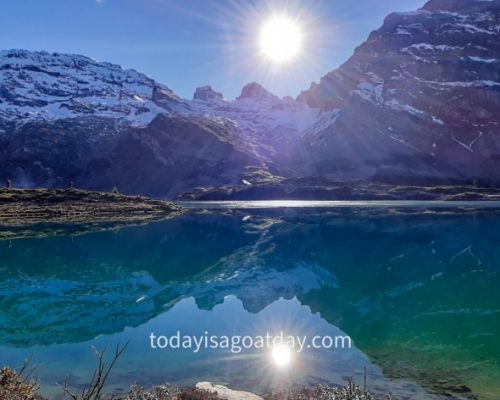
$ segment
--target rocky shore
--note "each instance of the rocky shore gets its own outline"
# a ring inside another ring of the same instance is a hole
[[[335,181],[322,177],[292,178],[253,183],[245,180],[241,185],[199,188],[178,197],[179,200],[198,201],[251,200],[351,200],[355,201],[364,200],[422,200],[433,201],[437,200],[452,201],[500,201],[500,189],[492,187],[482,187],[475,185],[458,184],[454,185],[432,184],[399,185],[393,184],[356,181]]]

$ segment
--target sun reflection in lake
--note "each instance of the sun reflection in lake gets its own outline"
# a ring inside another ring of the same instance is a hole
[[[289,347],[285,345],[277,345],[272,348],[272,350],[271,355],[274,363],[277,367],[281,368],[285,368],[289,366],[291,364],[292,360],[292,356],[291,351]]]

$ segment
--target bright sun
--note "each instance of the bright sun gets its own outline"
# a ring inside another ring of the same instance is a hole
[[[296,22],[289,18],[284,16],[275,16],[266,22],[261,29],[260,36],[260,48],[265,57],[276,63],[283,63],[291,61],[297,56],[301,49],[302,41],[302,34],[300,28]]]

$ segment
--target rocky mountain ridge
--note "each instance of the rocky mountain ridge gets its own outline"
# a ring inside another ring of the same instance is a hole
[[[124,70],[116,65],[98,62],[82,56],[20,50],[9,50],[0,52],[0,175],[0,180],[11,179],[15,187],[66,187],[71,180],[79,187],[109,191],[114,185],[125,193],[169,196],[198,186],[243,183],[256,169],[260,176],[271,177],[287,169],[285,160],[300,138],[300,127],[312,123],[318,111],[291,99],[280,100],[255,83],[246,86],[237,100],[229,102],[209,87],[197,89],[193,100],[182,100],[168,88],[133,70]]]
[[[254,114],[268,110],[263,127],[276,127],[282,124],[295,128],[296,124],[290,120],[297,111],[303,111],[310,114],[309,123],[313,121],[317,113],[308,107],[289,98],[281,100],[256,83],[250,83],[243,88],[240,96],[234,101],[225,100],[222,94],[215,91],[209,86],[197,88],[192,101],[181,99],[171,89],[132,69],[124,70],[120,66],[109,63],[95,61],[85,56],[21,50],[0,51],[0,76],[2,87],[0,94],[0,123],[5,124],[12,123],[17,125],[35,121],[49,121],[71,119],[116,119],[123,125],[142,127],[147,126],[159,114],[170,115],[207,115],[207,105],[211,112],[207,117],[223,117],[238,123],[240,119],[251,122],[263,116]],[[253,112],[250,116],[237,116],[248,112]],[[288,115],[279,116],[281,111],[288,111]],[[269,107],[273,109],[274,113],[269,112]]]
[[[102,190],[117,186],[125,193],[171,196],[200,187],[252,185],[258,183],[276,183],[285,178],[320,177],[337,181],[370,181],[401,184],[476,183],[490,186],[500,184],[500,115],[500,1],[458,0],[431,0],[419,11],[389,14],[381,28],[373,32],[344,65],[328,74],[296,98],[278,98],[256,83],[246,85],[237,99],[231,102],[209,86],[197,88],[192,100],[181,99],[167,87],[133,70],[79,56],[13,50],[0,52],[0,180],[12,179],[15,185],[23,187],[43,186],[63,187],[71,180],[79,187]]]

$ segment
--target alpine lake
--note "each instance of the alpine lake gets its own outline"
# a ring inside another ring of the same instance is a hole
[[[129,344],[110,376],[107,390],[125,393],[134,382],[146,387],[167,383],[178,386],[189,386],[205,380],[258,394],[315,384],[345,385],[350,379],[377,394],[391,393],[395,399],[500,399],[500,205],[496,203],[384,202],[215,202],[209,203],[185,203],[186,212],[174,218],[142,225],[81,231],[71,226],[0,227],[0,364],[20,368],[27,357],[37,367],[36,376],[43,394],[53,399],[61,398],[64,381],[78,390],[88,383],[96,366],[95,348],[110,357],[117,345]],[[303,337],[351,337],[351,347],[292,349],[288,365],[277,365],[270,348],[194,348],[152,346],[151,334],[168,338],[178,335],[196,337],[254,337],[281,333]]]

